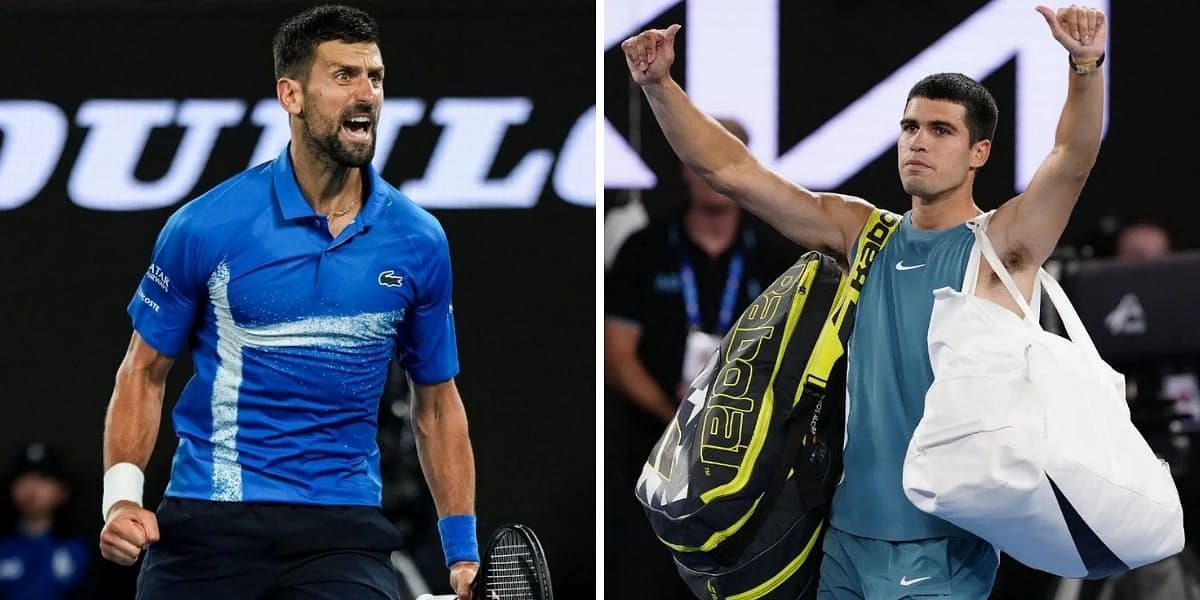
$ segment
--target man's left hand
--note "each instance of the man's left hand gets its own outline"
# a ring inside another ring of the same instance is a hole
[[[471,600],[472,585],[479,567],[479,563],[474,562],[460,561],[451,565],[450,570],[450,583],[452,588],[455,592],[458,600]]]
[[[1037,6],[1036,10],[1044,16],[1054,38],[1067,49],[1075,63],[1084,63],[1098,58],[1104,53],[1107,34],[1106,17],[1102,11],[1094,8],[1077,6],[1073,4],[1068,7],[1060,8],[1057,12],[1045,6]]]

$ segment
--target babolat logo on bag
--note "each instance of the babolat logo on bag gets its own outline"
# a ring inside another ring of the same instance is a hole
[[[853,324],[856,305],[870,265],[899,222],[898,216],[877,209],[866,222],[850,261],[851,275],[844,274],[834,259],[811,251],[776,279],[741,315],[705,368],[692,383],[676,415],[645,463],[635,491],[656,534],[671,550],[681,576],[698,598],[711,600],[792,599],[815,596],[821,541],[831,496],[841,471],[847,344]]]

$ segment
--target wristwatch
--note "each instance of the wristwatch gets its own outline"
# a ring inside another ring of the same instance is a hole
[[[1098,70],[1104,61],[1105,54],[1103,53],[1095,59],[1080,63],[1075,63],[1072,56],[1068,52],[1068,61],[1071,68],[1076,74],[1089,74]]]

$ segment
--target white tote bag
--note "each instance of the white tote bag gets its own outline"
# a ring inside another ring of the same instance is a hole
[[[924,413],[913,435],[905,457],[903,483],[906,496],[918,508],[972,532],[1028,566],[1066,577],[1093,578],[1151,563],[1179,552],[1184,544],[1182,507],[1168,466],[1156,457],[1130,420],[1123,377],[1103,361],[1059,283],[1039,268],[1038,281],[1059,313],[1070,340],[1043,330],[984,233],[991,212],[968,223],[977,236],[961,292],[946,287],[936,290],[927,342],[935,381],[927,392]],[[1024,312],[1024,318],[974,294],[981,253]]]

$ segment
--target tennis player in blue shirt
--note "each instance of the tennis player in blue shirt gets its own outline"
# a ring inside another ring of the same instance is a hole
[[[323,5],[287,20],[273,41],[277,97],[290,120],[291,142],[277,158],[235,176],[179,209],[166,223],[153,250],[152,261],[128,308],[135,330],[117,375],[105,425],[102,555],[130,566],[147,549],[138,582],[138,598],[398,599],[398,587],[388,556],[399,544],[398,534],[381,513],[381,481],[376,434],[377,412],[390,360],[396,355],[414,383],[414,420],[419,458],[440,515],[439,523],[452,587],[465,600],[479,563],[474,520],[474,464],[464,409],[453,379],[458,371],[447,240],[437,220],[383,180],[371,166],[385,78],[376,22],[362,10]],[[166,374],[182,351],[189,348],[195,370],[172,413],[179,442],[164,500],[155,513],[142,506],[143,473],[159,429]]]

